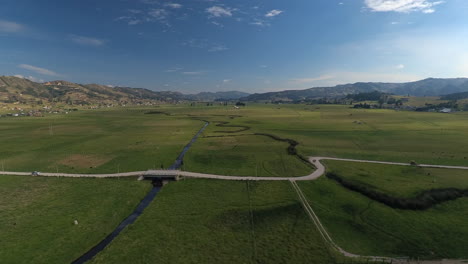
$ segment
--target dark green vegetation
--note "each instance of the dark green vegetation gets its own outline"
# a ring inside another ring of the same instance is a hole
[[[143,216],[136,221],[134,225],[126,230],[91,263],[217,263],[333,263],[333,259],[320,236],[298,201],[294,191],[288,182],[268,182],[256,183],[207,180],[187,180],[166,185],[152,204],[147,208]]]
[[[442,96],[441,95],[441,100],[453,100],[468,99],[468,92],[463,92],[459,93],[455,93]]]
[[[0,258],[2,263],[69,263],[100,241],[116,227],[134,208],[144,196],[151,186],[148,182],[139,182],[134,179],[89,179],[0,176]],[[73,224],[76,219],[79,225]]]
[[[425,210],[441,203],[468,196],[468,189],[449,188],[439,189],[434,189],[426,190],[414,197],[406,198],[392,196],[382,192],[377,191],[365,185],[345,179],[334,173],[327,173],[327,178],[334,180],[347,189],[357,192],[371,199],[396,209],[415,210]]]
[[[454,187],[464,189],[468,189],[468,183],[467,179],[468,175],[468,170],[445,169],[435,168],[425,168],[413,166],[399,166],[379,164],[362,163],[327,160],[324,162],[331,172],[341,176],[343,178],[393,196],[410,198],[417,195],[427,190],[434,189],[441,189]]]
[[[385,95],[385,93],[382,93],[378,91],[374,91],[372,92],[363,93],[355,94],[351,94],[346,96],[347,99],[351,99],[355,101],[377,101],[381,99],[381,97]]]
[[[468,238],[468,198],[463,198],[438,204],[424,211],[404,210],[394,209],[384,204],[374,201],[359,193],[345,188],[332,179],[322,178],[314,182],[302,182],[298,183],[308,198],[312,207],[337,244],[349,252],[367,255],[406,256],[423,258],[467,258]],[[465,188],[467,183],[468,172],[464,171],[441,169],[423,169],[411,167],[331,161],[326,161],[330,170],[338,174],[345,179],[364,185],[371,190],[375,190],[390,195],[402,197],[411,197],[431,188],[450,187]]]

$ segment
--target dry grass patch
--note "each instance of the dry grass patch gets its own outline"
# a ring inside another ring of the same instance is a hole
[[[93,167],[97,167],[102,165],[108,162],[113,159],[113,156],[90,155],[74,154],[73,154],[60,161],[59,160],[59,164],[71,167],[86,168]]]

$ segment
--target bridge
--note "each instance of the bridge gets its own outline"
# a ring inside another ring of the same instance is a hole
[[[160,182],[164,184],[170,181],[178,181],[180,178],[180,171],[178,170],[148,170],[142,174],[139,178],[139,180],[152,180],[154,184],[156,182],[158,185]]]

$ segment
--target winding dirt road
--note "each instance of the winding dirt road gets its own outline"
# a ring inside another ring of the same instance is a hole
[[[448,264],[465,263],[464,260],[447,260],[431,261],[411,262],[384,257],[372,256],[361,256],[347,252],[337,245],[334,242],[326,230],[313,210],[305,196],[295,181],[304,181],[315,180],[324,174],[326,170],[325,166],[319,161],[324,160],[331,160],[353,162],[406,166],[415,166],[431,168],[456,169],[468,170],[468,167],[462,166],[433,165],[429,164],[416,164],[380,161],[364,160],[348,159],[328,157],[310,157],[309,162],[315,166],[316,170],[309,175],[298,177],[265,177],[243,176],[231,176],[200,173],[176,170],[154,170],[107,174],[81,174],[59,173],[40,173],[39,176],[52,177],[71,177],[108,178],[117,177],[152,176],[156,175],[163,176],[181,176],[193,178],[199,178],[225,180],[238,180],[261,181],[290,181],[294,189],[297,193],[301,202],[307,213],[318,229],[322,237],[334,248],[345,256],[355,258],[365,258],[370,260],[397,263],[444,263]],[[31,176],[30,172],[22,172],[0,171],[0,175],[8,175]]]
[[[141,171],[107,174],[81,174],[59,173],[55,173],[41,172],[39,176],[52,177],[83,177],[100,178],[123,177],[146,176],[154,175],[165,176],[181,176],[193,178],[219,179],[220,180],[239,180],[262,181],[305,181],[317,179],[325,173],[325,166],[319,161],[324,160],[331,160],[352,162],[369,163],[405,166],[414,166],[432,168],[455,169],[468,170],[468,167],[462,166],[433,165],[429,164],[421,164],[413,165],[409,163],[404,163],[380,161],[349,159],[326,157],[310,157],[309,162],[315,166],[316,170],[309,175],[297,177],[266,177],[244,176],[231,176],[202,173],[192,172],[177,170],[155,170]],[[22,172],[0,171],[0,175],[32,176],[30,172]]]

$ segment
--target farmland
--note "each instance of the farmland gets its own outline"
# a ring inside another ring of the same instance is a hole
[[[1,239],[0,256],[2,263],[69,263],[79,256],[84,251],[93,246],[110,233],[133,209],[143,197],[149,189],[150,185],[130,179],[87,179],[43,178],[8,176],[0,176],[0,183],[0,235]],[[76,219],[78,224],[73,224]]]
[[[186,155],[181,170],[225,175],[294,177],[308,174],[315,169],[304,161],[303,157],[316,156],[466,166],[468,161],[468,114],[463,112],[451,114],[408,112],[391,110],[355,109],[340,105],[289,105],[253,104],[239,109],[229,106],[162,105],[157,107],[123,108],[100,110],[82,110],[65,115],[48,115],[43,117],[0,118],[1,145],[0,158],[4,171],[41,171],[79,173],[108,173],[165,168],[169,167],[182,149],[207,120],[210,124]],[[322,239],[300,204],[296,194],[288,182],[245,182],[187,179],[167,185],[133,225],[128,226],[92,263],[145,262],[158,258],[162,263],[283,263],[289,261],[293,263],[330,263],[337,260],[337,256]],[[424,258],[467,258],[468,227],[464,221],[467,217],[467,197],[441,203],[426,210],[417,211],[394,209],[342,186],[330,179],[323,177],[315,181],[297,183],[336,243],[349,252],[362,255],[405,256]],[[67,205],[84,214],[92,210],[88,217],[98,225],[84,229],[71,250],[67,243],[57,243],[53,246],[60,252],[58,262],[69,261],[84,253],[127,216],[149,189],[151,184],[130,179],[123,180],[59,179],[1,176],[2,186],[9,194],[0,196],[1,219],[9,223],[21,218],[28,220],[27,224],[17,225],[15,234],[8,228],[0,229],[0,237],[8,237],[9,251],[0,251],[0,258],[15,260],[17,250],[26,247],[28,259],[39,256],[46,261],[51,253],[21,242],[29,231],[28,226],[36,226],[34,237],[41,242],[52,234],[73,232],[73,211],[67,211]],[[332,161],[324,161],[328,171],[374,190],[397,197],[413,197],[426,190],[437,188],[467,188],[468,171]],[[46,212],[42,218],[30,216],[35,212]],[[107,202],[95,207],[89,207],[103,199]],[[57,210],[64,210],[63,217],[57,217]],[[14,218],[8,212],[22,212]],[[67,198],[54,205],[63,194]]]

